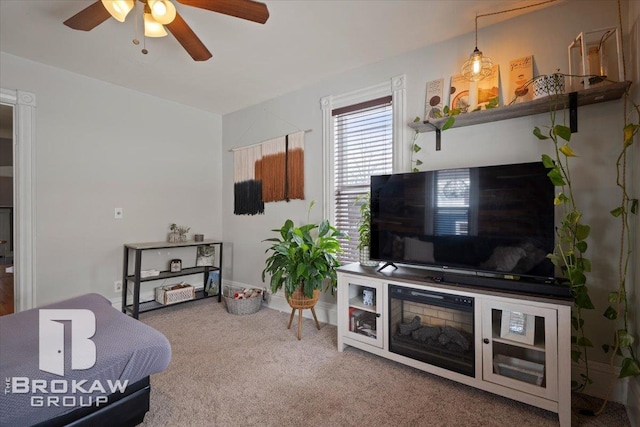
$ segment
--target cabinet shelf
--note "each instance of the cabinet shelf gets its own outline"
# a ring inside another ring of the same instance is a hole
[[[566,94],[548,96],[530,101],[491,109],[466,113],[455,116],[455,122],[452,127],[461,127],[497,121],[560,110],[567,108],[571,108],[572,98],[575,98],[575,107],[620,99],[631,84],[630,80],[586,89]],[[435,131],[439,134],[447,118],[408,123],[412,129],[420,133]],[[439,150],[439,143],[435,149]]]
[[[376,305],[365,305],[361,296],[357,296],[350,299],[349,300],[349,307],[351,307],[359,309],[364,311],[373,313],[377,313],[376,309]]]

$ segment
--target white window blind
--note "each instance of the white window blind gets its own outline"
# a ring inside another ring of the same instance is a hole
[[[340,242],[345,253],[339,258],[342,263],[355,262],[359,260],[357,247],[359,242],[358,225],[360,218],[359,206],[356,205],[356,199],[370,190],[370,175],[390,174],[392,170],[393,150],[393,133],[391,96],[333,110],[335,151],[334,156],[335,163],[334,184],[335,210],[334,214],[336,227],[350,236],[350,240]]]

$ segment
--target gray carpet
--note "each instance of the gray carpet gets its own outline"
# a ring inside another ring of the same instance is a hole
[[[296,339],[296,319],[291,330],[287,330],[288,314],[264,308],[256,314],[240,316],[227,313],[224,304],[209,299],[142,314],[140,320],[165,334],[172,345],[172,361],[165,372],[152,376],[151,410],[145,417],[144,426],[440,426],[558,426],[556,414],[456,383],[350,347],[341,354],[336,350],[336,327],[324,324],[319,332],[310,319],[304,319],[302,341]],[[575,395],[572,426],[629,426],[623,405],[609,404],[605,413],[597,417],[582,417],[577,414],[580,405],[597,409],[597,403]]]

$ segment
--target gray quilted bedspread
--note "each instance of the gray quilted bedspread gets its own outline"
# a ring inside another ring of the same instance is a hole
[[[73,410],[73,405],[86,405],[110,393],[109,388],[117,380],[131,384],[166,369],[171,359],[171,346],[163,334],[113,308],[109,300],[98,294],[88,294],[35,309],[0,317],[0,378],[2,382],[2,391],[0,395],[0,426],[30,426]],[[39,369],[39,309],[89,309],[95,315],[96,323],[95,333],[90,339],[95,345],[96,364],[87,369],[71,369],[71,321],[61,321],[64,326],[64,375],[60,376]],[[107,393],[102,393],[101,387],[107,389]],[[78,388],[72,390],[74,382]],[[62,392],[66,386],[68,392]]]

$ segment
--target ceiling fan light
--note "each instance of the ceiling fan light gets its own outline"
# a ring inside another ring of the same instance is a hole
[[[149,8],[150,6],[151,13],[155,21],[161,24],[166,25],[170,23],[175,19],[176,15],[176,9],[174,5],[168,0],[148,0]]]
[[[124,22],[127,15],[133,9],[134,5],[134,0],[102,0],[102,4],[110,14],[113,17],[120,22]]]
[[[491,59],[483,55],[481,51],[476,47],[466,62],[462,65],[461,72],[464,77],[470,81],[479,81],[491,75],[492,73],[493,63]]]
[[[147,37],[163,37],[168,35],[162,24],[154,20],[150,13],[144,13],[144,35]]]

